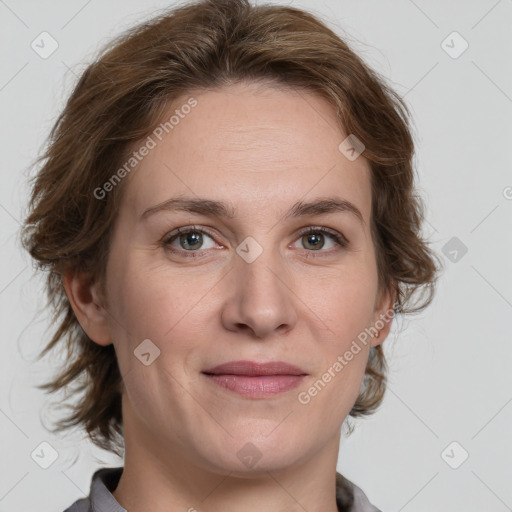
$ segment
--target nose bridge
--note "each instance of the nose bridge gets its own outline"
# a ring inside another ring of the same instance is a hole
[[[259,294],[265,291],[269,294],[275,292],[282,293],[284,285],[285,274],[279,249],[272,241],[272,232],[263,234],[257,234],[257,240],[254,236],[249,236],[240,243],[236,250],[239,257],[236,266],[239,276],[240,282],[251,295]]]
[[[236,249],[237,259],[233,267],[234,272],[232,283],[234,287],[232,297],[235,301],[230,305],[229,322],[239,326],[244,324],[248,327],[259,337],[264,337],[277,328],[290,327],[295,321],[294,299],[288,277],[278,246],[272,242],[272,232],[264,235],[258,235],[259,242],[255,237],[248,236]]]

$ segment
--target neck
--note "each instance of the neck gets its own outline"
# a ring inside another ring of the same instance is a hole
[[[173,441],[157,439],[153,433],[148,432],[144,423],[136,419],[129,407],[123,403],[123,413],[125,444],[124,468],[119,484],[112,494],[121,506],[131,512],[142,512],[148,510],[155,512],[167,512],[172,504],[172,509],[193,512],[212,510],[258,512],[265,510],[280,512],[338,512],[336,501],[336,465],[339,446],[339,436],[335,437],[319,450],[296,464],[270,468],[258,463],[244,472],[224,471],[193,453],[177,439]]]

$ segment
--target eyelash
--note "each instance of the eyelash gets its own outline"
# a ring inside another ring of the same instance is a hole
[[[180,228],[166,236],[162,241],[164,247],[171,252],[188,257],[195,258],[200,257],[197,253],[201,254],[202,250],[190,251],[180,250],[173,247],[170,244],[181,235],[188,234],[192,232],[197,232],[205,234],[214,239],[213,235],[203,229],[198,228],[195,226],[190,226],[182,230],[181,228]],[[335,251],[345,249],[349,244],[348,240],[343,236],[337,232],[324,227],[310,227],[300,231],[298,238],[311,234],[321,233],[330,237],[339,247]],[[310,250],[304,249],[309,253],[323,253],[328,255],[332,254],[333,251]],[[318,257],[307,254],[307,257]]]

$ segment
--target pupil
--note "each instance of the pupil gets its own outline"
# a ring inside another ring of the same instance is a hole
[[[201,245],[200,240],[201,242],[201,234],[196,232],[192,232],[185,235],[185,244],[189,246],[194,245],[194,240],[197,245],[198,241],[200,246]]]
[[[308,244],[314,245],[312,246],[316,247],[322,247],[323,245],[323,244],[318,234],[310,234],[308,235],[307,236],[308,240]],[[311,240],[313,239],[314,241],[316,238],[317,242],[316,243],[314,242],[311,244]]]

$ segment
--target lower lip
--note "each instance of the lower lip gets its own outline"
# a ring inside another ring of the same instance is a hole
[[[306,375],[282,375],[260,376],[230,375],[218,375],[204,374],[211,381],[223,388],[247,397],[258,398],[266,398],[292,389],[298,386]]]

